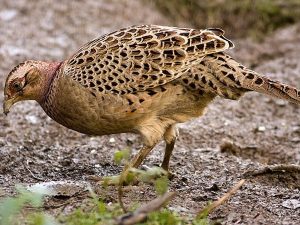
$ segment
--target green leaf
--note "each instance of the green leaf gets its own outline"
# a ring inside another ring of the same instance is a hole
[[[107,213],[107,209],[105,203],[101,201],[99,201],[98,204],[98,211],[100,214],[104,214]]]
[[[3,225],[8,225],[12,224],[13,220],[17,214],[18,214],[25,203],[24,199],[18,198],[9,198],[11,197],[7,198],[0,203],[0,224]]]
[[[130,153],[129,149],[124,149],[126,150],[116,151],[114,155],[114,160],[116,164],[120,165],[123,160],[128,161],[129,157],[130,157]]]
[[[154,212],[149,215],[149,219],[146,224],[153,225],[155,224],[160,225],[177,225],[184,224],[182,220],[174,213],[165,209],[163,210],[158,212]]]
[[[155,189],[158,195],[162,195],[167,192],[169,185],[169,181],[167,176],[162,176],[164,177],[161,177],[157,179],[156,180],[154,184],[155,185]]]
[[[36,213],[31,215],[30,215],[28,219],[28,225],[59,225],[52,216],[48,215],[49,214],[40,213]]]

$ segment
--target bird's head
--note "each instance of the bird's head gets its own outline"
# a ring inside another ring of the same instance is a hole
[[[17,102],[27,100],[32,100],[41,101],[46,93],[48,89],[53,76],[59,67],[60,63],[49,63],[37,61],[26,61],[21,63],[12,69],[12,70],[8,75],[5,84],[4,92],[3,113],[7,114],[12,106]]]

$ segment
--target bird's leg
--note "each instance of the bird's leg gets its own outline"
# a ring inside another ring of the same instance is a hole
[[[176,137],[169,143],[166,142],[165,154],[164,155],[163,161],[161,165],[162,168],[167,171],[169,170],[169,163],[172,152],[173,151],[176,140]]]
[[[140,166],[140,165],[150,152],[154,147],[155,147],[156,143],[154,144],[149,146],[145,145],[142,148],[134,157],[129,164],[131,166],[129,167],[133,167],[136,168]]]
[[[162,164],[161,165],[162,168],[168,172],[169,168],[169,163],[172,152],[174,148],[175,143],[178,135],[178,132],[175,126],[176,125],[171,125],[166,131],[164,135],[164,137],[166,144],[165,152]]]
[[[130,168],[136,168],[140,166],[140,165],[153,148],[155,147],[156,143],[155,144],[149,145],[144,145],[139,151],[133,158],[124,168],[122,174],[125,174],[125,170],[126,172],[127,170],[125,178],[126,177]]]
[[[124,212],[127,212],[127,210],[122,200],[123,196],[123,191],[122,186],[127,183],[127,178],[131,168],[133,167],[136,168],[140,165],[156,144],[156,141],[154,144],[150,145],[144,145],[142,148],[134,157],[130,162],[130,163],[126,165],[121,173],[119,178],[118,193],[118,197],[119,203]]]
[[[148,146],[149,145],[144,145],[140,150],[133,158],[124,168],[120,176],[119,183],[121,185],[122,185],[127,182],[126,181],[128,175],[130,171],[130,168],[137,168],[143,161],[150,152],[154,147],[156,144],[155,142],[155,144]]]
[[[139,151],[133,158],[123,169],[120,175],[109,177],[108,176],[105,180],[105,184],[108,185],[114,185],[118,184],[122,186],[122,185],[126,183],[127,178],[131,168],[135,168],[139,167],[139,166],[150,152],[155,146],[156,144],[156,142],[151,145],[144,145]]]

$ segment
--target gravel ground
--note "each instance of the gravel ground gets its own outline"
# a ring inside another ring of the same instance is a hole
[[[244,172],[275,164],[300,164],[300,107],[256,93],[249,93],[239,101],[218,99],[210,105],[205,116],[180,126],[180,137],[172,158],[171,169],[175,174],[175,178],[170,182],[171,189],[180,193],[169,206],[183,215],[194,214],[210,201],[218,199],[240,180]],[[23,102],[15,106],[7,117],[0,113],[0,184],[4,192],[3,196],[12,195],[15,183],[33,184],[43,181],[57,181],[61,180],[80,181],[88,181],[91,175],[106,176],[120,173],[121,168],[113,163],[113,152],[129,147],[135,152],[142,146],[137,136],[127,134],[93,137],[70,131],[50,120],[35,102]],[[84,43],[100,35],[125,26],[146,23],[173,25],[151,5],[137,0],[120,1],[116,0],[87,1],[58,1],[2,0],[0,11],[0,92],[2,92],[6,75],[18,63],[27,59],[52,60],[62,60],[69,56]],[[210,219],[217,219],[223,224],[300,224],[300,172],[287,172],[269,173],[249,179],[237,194],[210,215]],[[237,40],[232,55],[248,66],[273,78],[300,87],[300,23],[278,31],[273,36],[267,37],[263,43],[254,43],[249,40]],[[49,199],[48,211],[53,214],[69,212],[85,197],[79,194],[67,199]],[[125,203],[134,200],[144,201],[152,199],[155,194],[151,185],[141,185],[126,188]],[[163,144],[159,144],[144,163],[149,166],[159,164],[162,157]],[[111,188],[105,194],[98,184],[91,183],[97,192],[113,200],[117,198],[115,189]],[[66,203],[59,207],[52,206],[61,202]],[[0,105],[3,101],[3,95],[0,95]]]

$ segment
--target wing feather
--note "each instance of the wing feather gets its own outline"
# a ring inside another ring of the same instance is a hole
[[[63,75],[71,77],[85,87],[98,92],[110,92],[120,94],[133,93],[139,91],[144,91],[169,82],[179,77],[194,65],[200,63],[203,57],[209,54],[220,52],[233,47],[233,45],[231,41],[223,37],[223,31],[219,29],[211,29],[201,30],[161,26],[151,25],[142,25],[125,28],[103,36],[86,44],[64,64]]]

